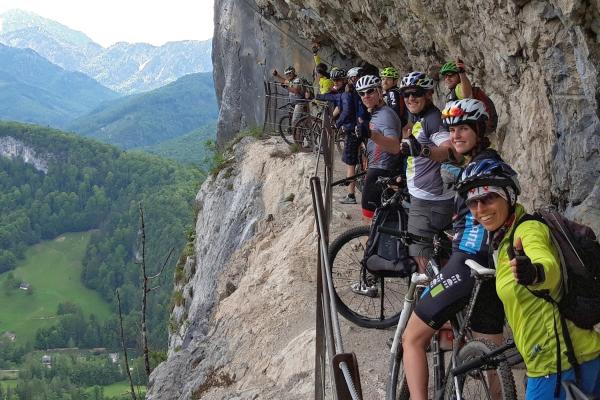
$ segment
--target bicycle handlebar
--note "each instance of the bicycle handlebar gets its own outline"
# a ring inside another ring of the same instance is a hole
[[[494,363],[498,363],[502,360],[497,360],[496,357],[501,354],[507,350],[515,347],[515,343],[511,341],[505,345],[494,350],[487,354],[485,354],[461,365],[451,370],[450,373],[451,376],[456,376],[464,374],[470,371],[481,367],[486,364]]]
[[[420,242],[429,244],[433,243],[433,239],[413,234],[406,231],[402,231],[395,229],[383,226],[378,226],[377,229],[378,232],[390,235],[396,237],[400,238],[408,242]]]
[[[350,177],[345,178],[334,182],[329,185],[332,187],[340,185],[346,185],[346,186],[357,179],[358,178],[365,175],[367,173],[365,172],[361,172],[357,174]]]

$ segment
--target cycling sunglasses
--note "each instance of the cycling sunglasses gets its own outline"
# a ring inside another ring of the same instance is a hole
[[[360,97],[363,97],[367,95],[371,95],[372,93],[376,91],[376,88],[370,88],[364,91],[359,91],[358,93]]]
[[[422,89],[417,89],[419,90],[404,91],[402,94],[404,98],[408,98],[411,96],[415,98],[419,98],[424,96],[426,92],[426,91]]]
[[[490,192],[479,196],[467,199],[465,202],[468,208],[473,209],[477,208],[477,207],[480,202],[482,206],[487,206],[489,205],[501,196],[497,193],[493,192]]]

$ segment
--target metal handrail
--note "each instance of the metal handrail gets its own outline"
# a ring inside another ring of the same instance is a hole
[[[320,178],[317,176],[320,154],[317,158],[317,168],[314,175],[310,180],[314,213],[319,236],[317,270],[317,276],[321,278],[317,285],[317,306],[315,368],[315,400],[323,400],[325,392],[325,354],[323,347],[325,347],[331,364],[331,376],[336,376],[334,357],[344,353],[343,343],[334,293],[333,283],[331,279],[331,267],[328,256],[329,230],[332,213],[332,188],[334,160],[334,133],[331,127],[331,109],[327,107],[323,114],[321,141],[318,148],[323,150],[325,192],[323,196]],[[346,361],[340,361],[339,366],[346,387],[338,387],[337,381],[332,378],[332,383],[334,398],[341,400],[351,399],[356,400],[362,399],[359,376],[353,376],[353,372]],[[357,374],[357,368],[353,371]]]

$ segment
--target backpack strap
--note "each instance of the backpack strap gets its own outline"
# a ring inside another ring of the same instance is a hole
[[[560,311],[559,305],[550,295],[548,290],[532,290],[525,286],[528,291],[535,296],[543,299],[553,305],[559,312],[559,317],[566,349],[566,354],[570,364],[574,370],[576,378],[576,382],[579,386],[581,380],[579,364],[576,358],[572,341],[568,329],[566,320]],[[562,372],[561,359],[561,349],[557,326],[555,313],[553,313],[555,338],[556,342],[557,364],[557,378],[554,396],[555,398],[559,397]],[[509,257],[514,253],[514,236],[517,228],[521,223],[532,220],[538,221],[547,225],[543,218],[538,215],[524,214],[516,223],[510,235],[508,251]]]

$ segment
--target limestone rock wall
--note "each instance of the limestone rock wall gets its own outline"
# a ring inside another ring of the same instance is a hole
[[[494,101],[500,116],[499,128],[493,139],[500,152],[520,173],[524,193],[521,199],[530,207],[551,202],[567,210],[570,215],[591,225],[600,232],[600,126],[598,106],[599,90],[600,32],[599,1],[565,0],[541,1],[513,0],[452,1],[430,0],[352,0],[342,3],[330,0],[215,0],[216,20],[213,56],[215,80],[221,104],[218,139],[222,142],[240,127],[262,123],[263,112],[262,85],[271,65],[283,65],[291,59],[305,70],[311,67],[311,56],[300,44],[318,40],[340,59],[366,60],[380,67],[393,64],[404,73],[417,69],[427,71],[435,64],[460,55],[469,67],[471,80],[483,87]],[[274,29],[271,22],[283,30]]]
[[[235,149],[231,165],[223,169],[217,177],[204,183],[196,199],[200,209],[197,220],[193,255],[188,258],[175,290],[181,294],[179,303],[171,313],[169,358],[152,372],[147,399],[285,399],[307,399],[313,391],[314,335],[314,273],[316,240],[308,180],[314,171],[314,159],[308,154],[290,154],[286,147],[273,139],[259,142],[244,139]]]
[[[24,162],[33,166],[37,170],[46,173],[48,172],[48,161],[51,157],[46,154],[40,154],[20,141],[10,136],[0,138],[0,156],[12,159],[19,158]]]

